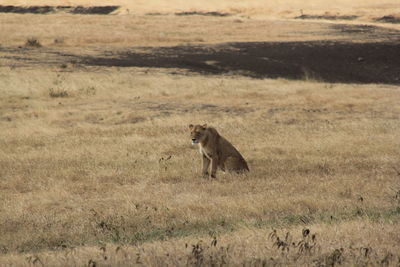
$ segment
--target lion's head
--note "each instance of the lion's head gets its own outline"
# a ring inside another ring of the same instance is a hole
[[[200,143],[205,137],[205,131],[207,127],[207,124],[201,125],[195,125],[191,124],[189,126],[191,139],[192,139],[192,145]]]

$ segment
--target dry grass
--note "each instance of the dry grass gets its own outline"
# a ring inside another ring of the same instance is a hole
[[[212,234],[197,238],[182,238],[178,240],[157,241],[136,246],[129,246],[109,244],[96,247],[72,248],[29,255],[24,260],[18,255],[11,254],[3,258],[3,262],[20,266],[29,266],[42,263],[52,266],[134,266],[142,265],[147,266],[269,266],[335,266],[339,265],[350,266],[394,266],[399,259],[395,252],[399,250],[398,240],[399,228],[392,224],[368,223],[362,220],[357,220],[350,222],[345,222],[332,225],[313,225],[310,229],[305,227],[294,227],[289,230],[261,229],[250,229],[246,228],[229,234]],[[378,248],[371,246],[370,241],[380,244]]]
[[[292,22],[261,19],[270,9],[280,16],[293,16],[305,1],[293,1],[289,11],[285,2],[260,8],[264,1],[241,2],[215,1],[176,1],[172,3],[157,1],[144,5],[122,2],[131,14],[115,16],[100,16],[56,14],[52,15],[0,15],[0,43],[3,49],[0,59],[0,266],[44,265],[49,266],[129,266],[143,264],[147,266],[218,265],[240,266],[285,265],[394,265],[399,263],[400,176],[400,104],[399,86],[380,85],[328,84],[306,77],[301,81],[253,79],[236,76],[199,76],[178,71],[173,75],[161,69],[87,67],[83,68],[64,62],[22,67],[14,65],[19,56],[18,50],[6,50],[11,46],[23,46],[31,37],[43,46],[29,50],[32,55],[45,57],[43,50],[58,52],[80,50],[79,54],[96,53],[98,47],[115,51],[122,47],[146,45],[172,45],[184,43],[271,40],[290,40],[332,38],[324,35],[330,28],[325,24],[297,22],[302,31],[296,31]],[[200,158],[197,148],[191,145],[187,126],[191,123],[207,123],[213,126],[239,149],[248,162],[251,172],[242,176],[218,173],[216,180],[202,179],[200,173]],[[379,9],[372,0],[346,1],[331,2],[328,7],[321,1],[309,1],[308,6],[317,12],[340,4],[341,12]],[[146,12],[171,12],[201,9],[241,13],[235,17],[219,18],[209,17],[145,16]],[[49,4],[76,5],[76,0],[45,2]],[[387,1],[381,6],[384,13],[397,1]],[[27,4],[26,1],[5,0],[3,4]],[[121,3],[116,1],[96,1],[96,5]],[[242,15],[252,15],[258,19],[246,19]]]
[[[332,1],[316,0],[309,1],[295,0],[265,1],[261,0],[243,1],[214,0],[196,1],[172,0],[156,0],[151,2],[143,0],[134,1],[124,0],[36,0],[34,5],[49,5],[53,6],[62,5],[70,5],[74,6],[81,5],[87,6],[100,5],[120,5],[123,9],[118,13],[126,13],[128,8],[130,14],[142,14],[154,12],[159,13],[170,13],[174,12],[198,10],[203,11],[219,11],[233,13],[239,13],[248,15],[275,16],[285,16],[298,15],[301,9],[306,12],[320,12],[347,13],[358,14],[367,16],[372,14],[376,15],[380,12],[384,11],[393,13],[394,12],[400,12],[397,0],[383,0],[378,3],[374,0],[353,0],[355,1],[341,0]],[[3,0],[2,5],[22,5],[27,6],[32,5],[32,1],[22,0]]]
[[[123,46],[151,46],[185,44],[214,43],[240,41],[292,41],[315,40],[328,40],[343,38],[343,33],[332,30],[329,24],[318,21],[289,21],[281,19],[292,19],[302,14],[328,16],[359,16],[355,22],[347,21],[334,21],[349,23],[365,23],[400,29],[400,25],[387,23],[377,23],[376,19],[385,16],[399,16],[400,10],[396,0],[387,0],[376,5],[376,1],[368,0],[349,1],[345,0],[328,2],[319,0],[309,1],[283,1],[255,1],[249,2],[214,1],[153,1],[143,4],[142,2],[122,1],[96,1],[96,5],[122,5],[118,15],[92,15],[50,14],[46,15],[26,14],[1,14],[0,19],[2,30],[0,37],[0,43],[4,46],[21,46],[30,38],[35,38],[43,45],[52,47]],[[234,15],[226,17],[194,16],[175,16],[173,12],[192,11],[212,11],[227,12]],[[95,1],[66,1],[35,1],[35,5],[46,4],[54,6],[59,5],[92,5]],[[25,5],[31,5],[27,2],[12,0],[2,4]],[[129,15],[123,10],[130,9]],[[354,40],[355,36],[345,37]],[[145,15],[154,13],[158,15]]]
[[[21,46],[29,39],[34,37],[44,46],[52,48],[60,48],[109,47],[109,48],[133,46],[158,46],[188,44],[217,43],[239,41],[296,41],[325,39],[330,40],[342,37],[343,33],[330,29],[330,25],[313,22],[295,21],[297,22],[268,20],[258,20],[243,18],[238,24],[236,17],[179,16],[148,16],[144,15],[130,16],[118,16],[90,15],[82,16],[62,14],[46,15],[41,16],[29,14],[22,15],[14,14],[5,14],[0,17],[3,34],[0,35],[0,43],[5,46]],[[319,36],[316,32],[324,33]],[[64,40],[60,44],[59,40]]]
[[[368,246],[379,251],[379,257],[398,251],[396,237],[389,234],[398,226],[399,204],[396,193],[400,188],[399,179],[393,167],[399,168],[400,95],[396,86],[327,84],[310,81],[258,80],[236,77],[173,76],[159,72],[142,73],[139,69],[104,69],[100,72],[74,72],[54,74],[39,70],[1,68],[1,93],[0,146],[1,236],[0,247],[5,255],[4,262],[20,257],[9,253],[39,253],[41,261],[60,261],[60,254],[39,252],[87,246],[126,246],[130,259],[137,253],[129,245],[141,244],[161,250],[157,253],[145,252],[149,266],[160,261],[165,250],[173,249],[177,261],[191,250],[181,250],[183,242],[194,242],[212,233],[223,236],[222,246],[241,240],[238,245],[239,255],[227,253],[233,262],[250,260],[264,253],[264,246],[254,241],[254,252],[245,252],[243,242],[261,235],[264,241],[274,245],[266,236],[271,227],[292,228],[303,224],[329,239],[325,253],[342,246]],[[205,122],[214,126],[238,147],[249,163],[252,172],[244,177],[219,173],[217,181],[200,179],[200,158],[196,149],[190,145],[187,124]],[[81,262],[100,255],[96,248],[79,249],[65,259],[65,266],[70,260]],[[350,229],[359,229],[354,236],[346,236],[349,241],[339,240],[334,236],[354,231]],[[65,97],[55,98],[48,94],[50,89],[68,92]],[[380,224],[380,232],[371,237],[363,227],[373,228]],[[381,236],[390,236],[385,247],[380,244]],[[166,243],[148,243],[156,240],[171,240]],[[254,234],[249,234],[242,228],[249,228]],[[321,258],[322,253],[312,254]]]

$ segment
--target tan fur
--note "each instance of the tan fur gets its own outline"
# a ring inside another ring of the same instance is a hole
[[[248,165],[245,160],[235,147],[227,140],[218,133],[217,130],[211,127],[207,127],[207,125],[194,125],[190,124],[189,128],[191,132],[192,143],[199,145],[200,152],[202,155],[202,173],[204,177],[209,175],[208,169],[211,162],[211,168],[210,177],[216,178],[216,172],[218,167],[224,171],[240,173],[240,172],[249,171]]]

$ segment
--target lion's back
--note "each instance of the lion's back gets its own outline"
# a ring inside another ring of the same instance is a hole
[[[225,138],[219,135],[219,133],[213,128],[208,128],[210,136],[210,140],[214,140],[209,144],[215,147],[216,145],[216,149],[221,161],[221,165],[228,171],[234,171],[238,172],[243,171],[249,171],[247,163],[243,157],[237,149]]]

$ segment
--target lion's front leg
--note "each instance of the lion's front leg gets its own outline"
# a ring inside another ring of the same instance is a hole
[[[210,163],[210,159],[208,158],[203,154],[202,157],[202,174],[205,178],[206,177],[209,175],[208,171]]]
[[[218,157],[214,156],[213,158],[212,156],[211,165],[211,178],[216,178],[216,173],[218,165]]]

